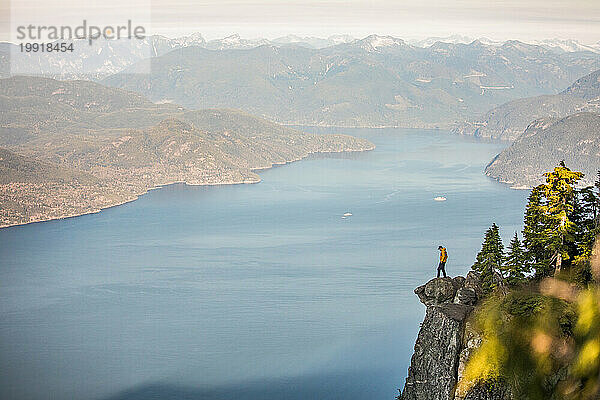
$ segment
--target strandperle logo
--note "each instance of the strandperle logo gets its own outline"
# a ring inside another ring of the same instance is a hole
[[[92,25],[88,25],[87,20],[83,20],[82,24],[75,27],[69,26],[56,26],[50,25],[46,26],[32,25],[21,25],[16,27],[17,35],[17,39],[22,41],[57,40],[69,40],[78,39],[82,40],[87,39],[90,46],[94,41],[101,38],[108,40],[131,39],[144,39],[147,35],[144,27],[140,25],[134,26],[131,20],[127,20],[127,24],[114,26],[108,25],[102,26]]]

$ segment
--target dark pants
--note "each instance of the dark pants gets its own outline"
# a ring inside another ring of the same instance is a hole
[[[440,275],[440,271],[442,272],[444,277],[448,276],[446,275],[445,266],[446,262],[440,262],[437,271],[437,276],[439,279]]]

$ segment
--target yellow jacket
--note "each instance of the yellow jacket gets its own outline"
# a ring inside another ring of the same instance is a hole
[[[442,249],[440,251],[440,262],[446,262],[448,260],[448,256],[446,248],[442,247]]]

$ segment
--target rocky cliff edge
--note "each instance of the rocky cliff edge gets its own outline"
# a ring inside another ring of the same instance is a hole
[[[465,278],[460,276],[453,278],[448,277],[432,279],[424,285],[417,287],[414,292],[427,308],[425,317],[418,334],[405,385],[398,400],[510,400],[508,389],[496,385],[492,388],[484,384],[478,384],[466,393],[456,393],[456,386],[472,351],[480,346],[481,338],[472,327],[468,317],[483,296],[479,275],[471,270]]]

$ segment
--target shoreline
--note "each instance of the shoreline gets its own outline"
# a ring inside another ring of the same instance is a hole
[[[440,130],[442,131],[447,130],[451,130],[454,124],[442,125],[424,126],[396,125],[353,125],[331,124],[298,123],[284,122],[272,120],[269,119],[270,121],[278,124],[284,126],[292,127],[296,126],[301,127],[332,128],[351,129],[421,129]],[[266,119],[268,117],[261,116]]]
[[[542,181],[538,182],[537,184],[523,183],[508,180],[504,180],[502,177],[493,176],[485,172],[484,173],[487,177],[503,185],[507,186],[512,190],[532,190],[536,186],[545,183]],[[584,181],[576,186],[579,188],[583,188],[589,186],[594,183],[589,181]]]
[[[258,174],[256,178],[252,180],[246,179],[235,181],[209,182],[203,183],[194,183],[183,180],[181,181],[172,181],[150,187],[139,193],[134,194],[131,198],[104,206],[100,208],[81,213],[65,215],[32,221],[10,224],[0,225],[0,229],[22,226],[53,221],[62,220],[99,213],[104,210],[116,207],[136,201],[142,196],[153,190],[156,190],[168,186],[182,183],[188,186],[220,186],[231,185],[254,184],[259,184],[262,180]],[[275,162],[268,166],[248,169],[252,173],[263,171],[279,166],[282,166],[303,160],[313,154],[353,153],[371,151],[377,147],[372,144],[370,148],[346,150],[329,150],[308,152],[302,157],[282,162]]]

